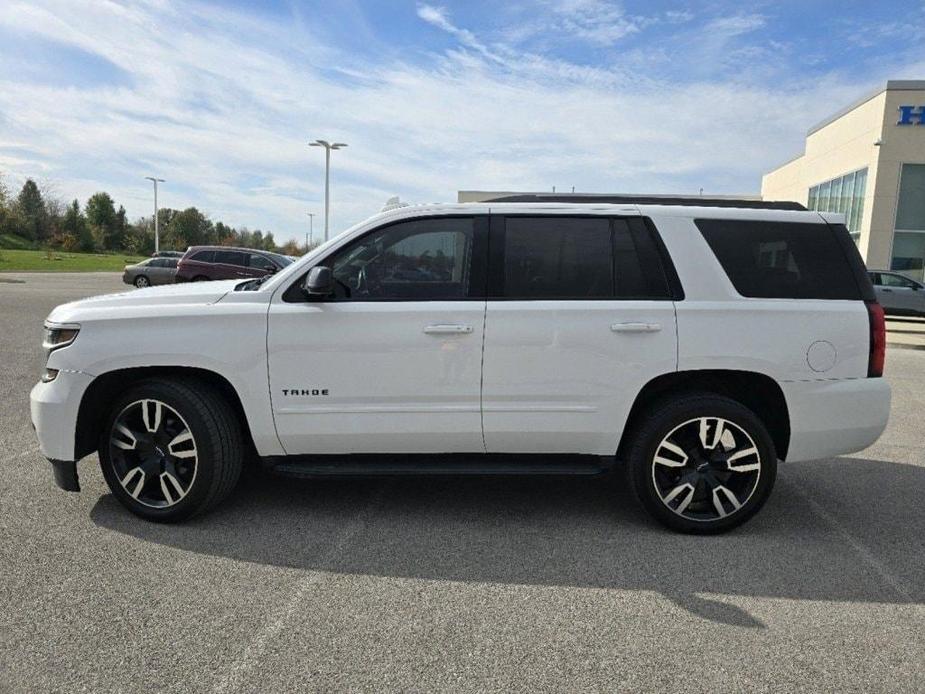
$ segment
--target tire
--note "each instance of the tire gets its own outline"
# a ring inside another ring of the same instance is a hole
[[[99,454],[103,475],[114,496],[131,512],[148,520],[160,522],[177,522],[211,509],[228,496],[240,477],[244,448],[238,420],[230,406],[216,391],[204,383],[152,379],[137,383],[116,400],[104,423],[99,443]]]
[[[143,275],[139,275],[134,281],[134,285],[138,288],[143,288],[151,286],[149,279]]]
[[[777,456],[773,441],[761,420],[750,410],[735,400],[708,393],[693,393],[657,402],[637,426],[628,449],[627,468],[634,492],[645,509],[663,525],[682,533],[713,534],[727,531],[745,522],[763,506],[773,489],[777,467]]]
[[[192,280],[193,282],[197,282],[208,281],[209,279],[208,277],[201,275],[196,275]]]

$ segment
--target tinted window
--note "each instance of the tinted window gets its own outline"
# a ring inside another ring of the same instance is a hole
[[[394,224],[365,236],[357,242],[338,252],[324,263],[333,268],[338,298],[357,300],[420,300],[453,299],[466,297],[469,291],[474,231],[473,218],[432,218]]]
[[[508,217],[505,226],[504,255],[504,296],[510,298],[569,298],[584,299],[613,297],[615,289],[610,220],[606,218],[532,217]]]
[[[260,254],[249,254],[248,262],[250,267],[257,268],[269,271],[276,269],[276,267],[270,259]]]
[[[213,262],[214,251],[209,250],[205,251],[200,251],[192,255],[190,259],[195,261],[202,262]]]
[[[218,250],[214,252],[214,258],[213,262],[217,263],[241,266],[246,266],[246,257],[243,253],[235,251],[230,251]]]
[[[172,269],[176,269],[178,264],[178,258],[165,258],[164,261],[164,267]]]
[[[830,299],[861,299],[861,291],[845,250],[835,236],[836,232],[846,233],[843,227],[837,230],[825,224],[740,220],[695,220],[697,225],[736,289],[742,296],[763,298]]]

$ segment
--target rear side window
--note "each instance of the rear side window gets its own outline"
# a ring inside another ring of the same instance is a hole
[[[220,251],[215,251],[214,262],[216,263],[240,266],[247,266],[246,256],[243,253],[234,251]]]
[[[511,299],[668,299],[670,294],[657,247],[644,221],[638,218],[614,219],[603,217],[512,217],[506,217],[503,246],[503,276],[493,295]]]
[[[835,236],[837,229],[825,224],[746,220],[722,220],[700,219],[695,222],[737,291],[746,298],[837,299],[859,300],[863,297],[853,268],[842,245]]]
[[[504,296],[512,298],[609,298],[614,296],[614,274],[610,222],[608,218],[576,218],[554,217],[547,218],[509,217],[506,223],[504,251]]]

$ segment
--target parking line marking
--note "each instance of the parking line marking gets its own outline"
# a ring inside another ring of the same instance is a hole
[[[916,602],[902,580],[892,574],[885,564],[878,559],[869,549],[850,532],[844,524],[796,485],[785,480],[786,485],[798,496],[810,506],[811,510],[832,527],[866,564],[870,567],[890,586],[899,597],[910,603]]]
[[[326,578],[329,572],[314,570],[299,580],[289,600],[276,611],[272,617],[245,648],[240,657],[231,664],[227,673],[215,684],[213,691],[217,693],[232,692],[240,690],[250,672],[259,662],[271,640],[277,636],[291,619],[299,605],[312,588]],[[341,555],[350,541],[365,527],[370,517],[381,505],[388,485],[386,482],[377,490],[363,509],[358,513],[328,550],[323,554],[319,563],[323,565],[329,565]]]

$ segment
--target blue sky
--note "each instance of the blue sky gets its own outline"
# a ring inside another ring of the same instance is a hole
[[[275,231],[278,239],[303,236],[309,212],[323,211],[323,153],[305,144],[318,137],[346,141],[350,148],[334,154],[332,230],[339,230],[377,211],[392,194],[412,202],[455,200],[457,189],[571,189],[594,192],[755,193],[763,172],[800,152],[806,128],[887,79],[925,79],[925,1],[837,2],[606,2],[602,0],[539,0],[532,2],[177,2],[169,0],[72,2],[6,0],[0,8],[0,171],[12,189],[30,175],[59,197],[84,199],[97,190],[109,190],[133,217],[150,214],[151,198],[145,174],[166,178],[159,201],[175,209],[193,205],[228,223]]]

